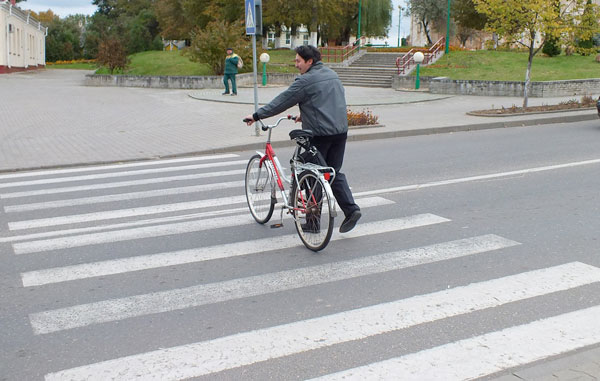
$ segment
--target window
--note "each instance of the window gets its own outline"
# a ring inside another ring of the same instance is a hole
[[[308,34],[304,34],[303,37],[303,45],[308,45],[309,43],[309,36]]]
[[[290,32],[286,32],[286,40],[285,44],[287,45],[291,45],[291,34]]]
[[[268,32],[267,37],[267,43],[270,44],[274,44],[275,38],[275,33],[273,32]]]

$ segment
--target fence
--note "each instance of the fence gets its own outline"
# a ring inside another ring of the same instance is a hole
[[[409,52],[402,56],[397,58],[396,63],[398,70],[398,75],[404,75],[410,72],[411,67],[415,64],[414,59],[414,55],[417,51],[421,51],[424,55],[424,59],[423,64],[428,64],[436,58],[437,56],[442,54],[442,52],[445,48],[445,39],[446,38],[442,37],[433,45],[428,49],[411,49]]]
[[[354,44],[350,44],[346,46],[342,46],[324,47],[320,48],[321,56],[323,62],[330,63],[334,63],[343,62],[358,53],[359,49],[359,44],[355,42]],[[363,36],[359,41],[362,43],[365,39]]]

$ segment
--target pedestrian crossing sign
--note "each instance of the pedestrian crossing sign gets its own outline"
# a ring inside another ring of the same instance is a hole
[[[255,4],[255,0],[245,0],[245,11],[246,35],[252,35],[256,34]]]

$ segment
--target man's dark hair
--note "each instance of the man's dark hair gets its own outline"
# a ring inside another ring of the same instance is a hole
[[[295,47],[295,51],[304,61],[308,61],[309,59],[313,59],[313,64],[317,63],[317,62],[321,61],[321,54],[319,50],[315,47],[310,45],[303,45],[296,48]]]

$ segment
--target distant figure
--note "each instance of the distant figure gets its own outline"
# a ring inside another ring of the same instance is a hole
[[[227,54],[225,61],[224,77],[225,91],[222,95],[226,95],[230,94],[229,85],[229,80],[231,80],[232,86],[231,96],[237,96],[236,75],[238,72],[238,64],[240,59],[238,55],[234,53],[232,48],[229,48],[226,50]]]

